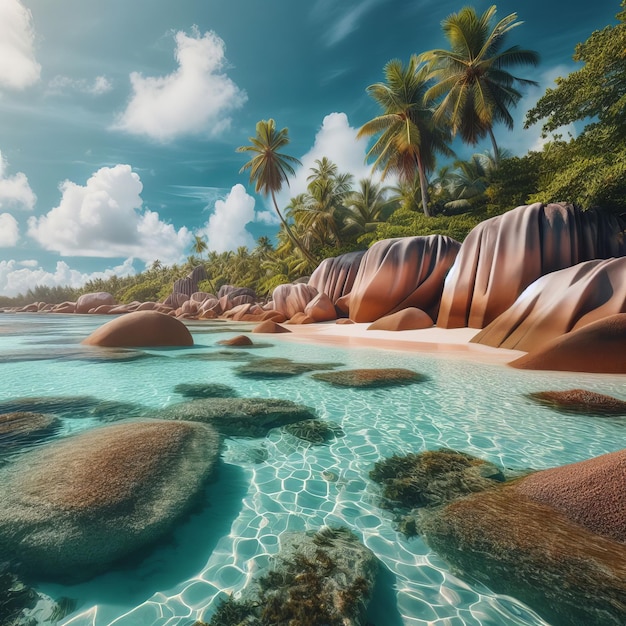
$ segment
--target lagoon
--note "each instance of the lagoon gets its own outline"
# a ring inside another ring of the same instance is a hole
[[[262,439],[226,438],[218,480],[207,488],[205,506],[192,514],[141,560],[134,560],[78,586],[46,581],[35,587],[52,598],[67,597],[76,600],[76,609],[60,623],[75,626],[190,626],[197,620],[209,621],[218,599],[243,590],[277,553],[283,533],[341,525],[352,529],[388,570],[374,600],[369,619],[378,626],[422,625],[491,626],[548,624],[533,611],[513,598],[496,594],[483,585],[459,578],[420,538],[406,539],[394,526],[393,513],[380,507],[380,487],[368,478],[374,463],[389,456],[445,447],[467,452],[511,469],[542,469],[583,460],[624,448],[624,420],[562,414],[531,402],[525,395],[533,391],[585,388],[626,400],[624,376],[519,371],[502,366],[424,353],[294,342],[277,336],[257,340],[266,347],[228,352],[240,358],[281,357],[316,363],[336,362],[347,368],[401,367],[427,375],[424,383],[388,389],[344,389],[331,387],[304,374],[284,379],[261,379],[238,376],[235,368],[243,362],[220,358],[217,341],[241,334],[252,326],[221,321],[190,325],[195,344],[191,349],[141,350],[141,358],[110,361],[94,358],[97,350],[80,346],[80,341],[110,318],[95,316],[0,314],[0,402],[27,396],[94,396],[104,401],[132,402],[155,410],[184,400],[173,388],[179,383],[219,383],[233,386],[241,397],[288,399],[313,408],[321,419],[337,424],[344,433],[324,445],[310,445],[278,428]],[[65,415],[57,438],[101,425],[98,417]],[[197,355],[211,353],[215,360],[198,360]]]

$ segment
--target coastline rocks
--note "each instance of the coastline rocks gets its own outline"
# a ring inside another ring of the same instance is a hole
[[[249,378],[263,379],[274,378],[284,378],[296,376],[307,372],[332,369],[340,365],[339,363],[318,363],[296,362],[290,359],[277,357],[275,358],[267,358],[257,359],[239,366],[235,370],[237,375]]]
[[[510,366],[521,369],[550,370],[601,373],[626,374],[626,312],[599,320],[547,342],[544,346],[525,355],[509,363]]]
[[[366,330],[374,330],[397,331],[422,329],[431,328],[434,324],[433,320],[422,310],[414,307],[410,307],[392,314],[382,317],[368,326]]]
[[[189,331],[183,323],[171,316],[153,311],[143,311],[130,313],[106,323],[95,331],[81,343],[88,345],[111,347],[143,347],[188,346],[193,345],[193,339]]]
[[[109,292],[93,292],[95,293],[82,294],[78,299],[76,303],[75,312],[81,314],[87,313],[91,310],[103,305],[110,305],[114,306],[116,303],[114,298]]]
[[[419,383],[427,380],[427,377],[421,374],[410,370],[399,368],[390,368],[384,369],[365,369],[343,370],[332,372],[325,372],[313,374],[312,378],[339,387],[372,388],[391,387]]]
[[[356,251],[323,260],[315,270],[308,281],[308,285],[316,289],[319,293],[323,293],[327,295],[333,304],[351,291],[361,262],[366,251]]]
[[[318,294],[318,290],[304,283],[292,283],[280,285],[273,290],[272,297],[274,310],[278,311],[283,314],[288,319],[292,318],[296,313],[303,313],[306,307]]]
[[[610,396],[582,389],[573,389],[564,391],[546,391],[529,393],[528,397],[534,401],[559,411],[567,413],[586,414],[602,416],[626,416],[626,402]]]
[[[545,275],[530,285],[505,312],[500,315],[472,339],[473,342],[494,347],[531,351],[542,347],[548,341],[600,319],[619,313],[626,313],[626,257],[613,259],[589,261]]]
[[[169,406],[154,412],[156,418],[168,420],[180,420],[210,424],[225,436],[258,437],[265,436],[271,429],[295,422],[316,418],[314,411],[308,407],[297,404],[288,400],[257,398],[211,398],[209,399],[198,399]]]
[[[114,562],[151,544],[172,528],[195,504],[206,482],[212,475],[218,460],[219,438],[214,430],[204,425],[180,422],[143,421],[113,425],[87,431],[41,447],[22,455],[10,465],[0,469],[0,496],[4,505],[0,510],[0,552],[27,577],[73,582],[81,581],[109,568]]]
[[[178,308],[186,301],[190,299],[192,294],[198,292],[198,283],[207,279],[206,271],[203,266],[196,266],[186,277],[176,280],[173,285],[172,294],[165,300],[164,304],[174,309]]]
[[[254,333],[263,333],[267,334],[272,333],[288,333],[293,332],[276,322],[272,319],[268,319],[255,327],[251,332]]]
[[[334,305],[329,296],[321,292],[316,295],[306,306],[304,310],[304,314],[315,322],[331,321],[337,319],[337,313]]]
[[[246,335],[239,335],[230,339],[217,341],[217,345],[221,345],[235,347],[245,347],[253,345],[252,340]]]
[[[622,235],[624,226],[620,219],[609,214],[591,210],[584,212],[569,204],[536,204],[519,207],[509,212],[482,222],[472,230],[464,242],[454,264],[445,281],[437,325],[444,328],[470,327],[483,328],[508,309],[528,286],[543,275],[593,259],[626,256],[626,238]]]
[[[408,237],[384,240],[377,242],[365,253],[359,267],[351,292],[339,302],[338,306],[348,306],[350,319],[356,322],[370,322],[409,307],[418,307],[435,319],[437,313],[446,275],[454,262],[461,244],[448,237],[437,235],[424,237]]]

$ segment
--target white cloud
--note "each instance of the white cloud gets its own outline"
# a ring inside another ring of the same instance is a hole
[[[331,0],[318,0],[313,8],[313,16],[319,20],[330,21],[324,33],[324,41],[327,46],[332,46],[343,40],[358,28],[359,22],[364,16],[384,0],[361,0],[346,9],[346,3],[337,3]]]
[[[21,90],[37,82],[40,76],[41,67],[35,58],[34,49],[34,32],[31,12],[18,0],[1,0],[0,5],[0,87]]]
[[[247,193],[243,185],[236,184],[225,199],[216,201],[214,211],[207,223],[200,233],[206,236],[208,244],[208,249],[220,253],[230,250],[234,250],[240,246],[254,247],[255,241],[250,232],[246,230],[245,225],[255,220],[255,199]]]
[[[0,248],[10,247],[14,247],[17,243],[19,239],[19,230],[18,223],[12,215],[8,213],[0,213]]]
[[[62,196],[59,205],[40,217],[31,217],[28,221],[28,234],[45,249],[55,251],[65,256],[116,257],[135,257],[148,263],[158,257],[165,264],[179,262],[192,241],[192,234],[185,226],[176,231],[173,225],[161,221],[158,213],[142,208],[143,202],[140,195],[143,188],[139,175],[132,171],[131,166],[119,164],[113,167],[103,167],[93,174],[84,187],[66,179],[60,186]]]
[[[84,79],[76,79],[63,75],[57,75],[48,82],[48,93],[59,94],[69,90],[72,90],[96,96],[105,94],[109,92],[113,89],[113,85],[109,79],[104,75],[100,75],[91,81]]]
[[[10,207],[22,209],[31,211],[33,209],[36,201],[36,196],[30,187],[28,180],[25,174],[20,172],[12,176],[6,176],[7,163],[0,150],[0,209]]]
[[[223,71],[226,61],[224,54],[225,43],[214,32],[206,32],[202,37],[195,26],[190,35],[180,31],[175,34],[176,46],[175,56],[179,67],[169,75],[157,77],[146,77],[135,71],[130,76],[133,93],[125,111],[117,119],[112,128],[137,135],[142,135],[161,142],[168,142],[179,136],[200,133],[215,137],[230,126],[230,113],[243,105],[248,97]]]
[[[50,287],[61,286],[80,287],[90,280],[101,279],[105,280],[114,275],[125,276],[136,274],[133,265],[133,259],[129,258],[122,264],[100,272],[86,273],[73,269],[64,261],[58,261],[53,272],[45,270],[35,260],[19,261],[14,260],[0,261],[0,294],[11,297],[24,293],[38,285]]]

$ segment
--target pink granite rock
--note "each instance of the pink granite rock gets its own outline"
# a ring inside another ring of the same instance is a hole
[[[335,320],[337,316],[335,307],[329,296],[324,293],[318,293],[306,306],[304,312],[305,314],[316,322],[321,322]]]
[[[536,204],[519,207],[505,214],[486,220],[473,229],[464,242],[445,283],[437,325],[446,328],[466,327],[483,328],[512,305],[525,288],[543,275],[593,259],[626,256],[626,239],[623,235],[624,226],[620,219],[607,213],[592,211],[584,212],[569,204]]]
[[[76,305],[76,313],[86,313],[91,309],[97,308],[102,305],[115,305],[116,303],[114,298],[109,292],[95,292],[81,295],[78,299]]]
[[[626,313],[626,256],[614,259],[587,261],[574,266],[547,274],[531,284],[510,307],[473,338],[473,342],[491,346],[528,351],[540,349],[550,340],[600,319],[619,313]]]
[[[402,310],[390,315],[384,316],[368,326],[366,330],[378,330],[397,331],[423,329],[432,327],[434,323],[430,316],[420,309],[412,307]]]
[[[52,312],[59,313],[75,313],[76,309],[76,303],[67,301],[56,305],[53,307]]]
[[[411,237],[383,240],[376,243],[364,254],[349,297],[349,318],[356,322],[370,322],[408,307],[417,307],[425,311],[432,317],[436,317],[445,278],[456,257],[460,244],[448,237],[437,235],[424,237]],[[347,301],[345,297],[340,300]]]
[[[291,318],[297,313],[303,313],[308,303],[312,301],[318,293],[317,289],[308,285],[301,283],[295,284],[286,284],[280,285],[274,289],[272,296],[275,310],[284,314],[287,318]]]
[[[561,512],[569,519],[595,533],[626,544],[626,448],[585,461],[538,472],[524,478],[514,487],[518,492],[535,501],[549,506]]]
[[[365,251],[357,251],[348,253],[334,257],[328,258],[322,261],[313,273],[308,281],[308,285],[314,288],[320,293],[326,293],[334,305],[342,296],[350,293]]]
[[[268,319],[269,320],[264,321],[257,326],[251,331],[254,333],[286,333],[293,332],[288,329],[273,321]]]

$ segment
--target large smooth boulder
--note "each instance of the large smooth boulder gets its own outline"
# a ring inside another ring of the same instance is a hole
[[[305,306],[304,314],[309,317],[315,322],[320,322],[329,321],[337,319],[337,313],[334,305],[329,296],[324,293],[319,293]]]
[[[140,312],[133,312],[113,320],[103,325],[86,338],[82,343],[88,345],[107,347],[155,347],[178,346],[193,346],[193,339],[190,332],[183,323],[171,316],[154,311],[142,311]]]
[[[314,288],[320,293],[326,294],[334,304],[342,297],[350,293],[365,251],[356,251],[323,260],[312,274],[307,284]]]
[[[382,317],[410,307],[416,307],[422,309],[434,319],[437,314],[445,278],[457,255],[460,244],[451,238],[438,235],[424,237],[409,237],[383,240],[375,243],[365,254],[362,260],[350,294],[341,299],[337,306],[348,306],[350,319],[356,322],[372,322]]]
[[[115,305],[116,303],[114,298],[109,292],[95,292],[81,295],[76,302],[75,313],[86,314],[92,309],[95,309],[103,305]]]
[[[589,261],[545,275],[530,285],[505,312],[500,315],[472,339],[473,342],[495,347],[531,351],[542,348],[548,341],[593,322],[620,313],[626,313],[626,256],[614,259]]]
[[[303,283],[282,284],[275,288],[272,294],[273,306],[274,310],[278,311],[284,314],[287,319],[291,318],[297,313],[303,313],[307,305],[317,296],[318,292],[315,288]]]
[[[626,374],[626,312],[599,320],[547,342],[544,346],[508,363],[513,367],[521,369],[549,370],[619,374]]]
[[[414,307],[410,307],[392,314],[382,317],[368,326],[366,330],[379,330],[394,331],[413,330],[431,328],[434,324],[430,316],[420,309]]]
[[[623,221],[609,213],[590,210],[584,212],[570,204],[536,204],[518,208],[483,222],[474,228],[467,237],[445,282],[437,325],[446,328],[466,327],[483,328],[509,308],[528,286],[543,275],[594,259],[604,259],[626,255],[626,241]]]
[[[186,422],[141,421],[118,424],[86,431],[30,451],[0,470],[0,552],[5,560],[14,562],[19,572],[30,578],[72,582],[83,580],[110,568],[111,564],[153,543],[166,533],[197,503],[206,482],[213,475],[219,456],[219,438],[215,430],[206,425]]]

